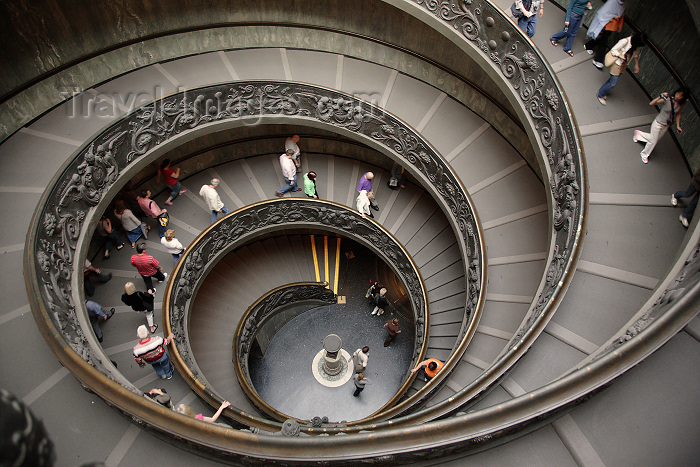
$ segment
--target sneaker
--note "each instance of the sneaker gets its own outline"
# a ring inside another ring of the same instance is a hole
[[[639,142],[638,135],[640,132],[639,130],[635,130],[633,137],[633,141],[636,143]]]
[[[586,52],[590,55],[593,55],[594,53],[594,51],[592,50],[587,49],[584,44],[584,48]]]
[[[166,375],[161,375],[160,378],[164,380],[167,378]]]
[[[689,221],[681,214],[679,217],[679,219],[682,225],[687,228],[689,225]]]
[[[372,315],[376,315],[377,311],[376,309],[372,311],[371,314]]]
[[[172,373],[171,375],[166,377],[165,379],[170,380],[171,380],[173,376],[172,377]]]
[[[163,282],[163,281],[167,280],[168,274],[169,273],[163,273],[164,278],[161,280],[159,280],[159,282]]]
[[[673,206],[677,206],[678,202],[678,200],[675,196],[675,194],[672,195],[671,203]]]
[[[606,105],[606,98],[604,97],[597,97],[598,101],[603,105]]]
[[[109,313],[107,315],[107,319],[109,319],[113,316],[115,312],[115,308],[111,308],[109,311]]]
[[[604,68],[604,64],[593,60],[593,63],[595,67],[599,69],[603,69]]]
[[[648,163],[648,157],[646,156],[642,153],[640,153],[640,156],[643,163],[646,164]]]

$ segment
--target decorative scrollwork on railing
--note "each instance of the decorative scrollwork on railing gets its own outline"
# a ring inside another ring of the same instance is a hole
[[[389,114],[362,100],[342,93],[309,85],[256,81],[191,89],[159,100],[134,112],[110,126],[80,150],[45,194],[36,215],[34,242],[27,250],[37,283],[35,291],[38,299],[50,313],[50,318],[73,350],[105,374],[113,371],[101,365],[100,351],[94,352],[76,317],[76,305],[80,295],[72,286],[73,275],[82,269],[75,256],[79,234],[89,222],[95,222],[100,203],[107,204],[103,197],[122,177],[125,170],[153,149],[179,135],[217,121],[244,119],[248,123],[269,115],[311,118],[366,137],[385,147],[407,168],[411,168],[445,207],[448,216],[459,231],[465,266],[470,298],[465,311],[465,323],[475,323],[475,312],[481,296],[483,269],[482,246],[469,198],[459,181],[439,155],[409,127]],[[244,224],[268,225],[280,220],[293,221],[300,214],[277,207],[259,218],[251,211],[227,232],[222,232],[208,240],[216,244],[228,241],[245,231]],[[173,287],[177,299],[189,299],[193,292],[192,279],[201,274],[209,258],[192,254],[185,263]],[[351,216],[328,210],[317,215],[330,225],[350,231],[358,227],[358,221]],[[183,319],[184,310],[175,305],[173,309],[173,322]],[[377,246],[387,242],[386,235],[377,233],[373,241]],[[418,286],[409,288],[409,293],[418,293]]]
[[[245,312],[238,325],[233,340],[233,360],[239,380],[246,382],[244,389],[253,400],[254,405],[265,410],[264,405],[254,389],[249,370],[249,352],[252,344],[262,326],[281,308],[291,304],[304,303],[313,304],[314,308],[320,304],[331,304],[336,302],[337,297],[333,291],[328,288],[328,283],[295,283],[280,287],[268,293],[262,297]]]
[[[412,0],[417,4],[447,24],[464,39],[474,43],[483,56],[502,76],[519,98],[527,116],[532,122],[538,140],[545,152],[544,164],[553,200],[552,218],[554,253],[548,258],[549,264],[546,277],[526,318],[510,342],[509,347],[513,348],[541,317],[555,295],[563,293],[561,282],[565,272],[575,260],[584,219],[586,196],[582,179],[584,166],[580,144],[565,98],[552,73],[532,44],[513,31],[513,25],[491,3],[468,0]]]
[[[343,234],[363,244],[384,260],[392,269],[404,285],[412,307],[415,323],[415,340],[412,365],[424,354],[426,344],[427,306],[426,294],[418,270],[407,253],[395,239],[377,223],[362,218],[359,213],[346,207],[327,201],[293,198],[267,201],[243,208],[225,217],[205,230],[190,246],[173,271],[172,284],[166,296],[164,305],[168,320],[167,326],[178,338],[174,344],[176,350],[174,357],[180,360],[196,379],[206,386],[206,378],[201,373],[189,343],[187,326],[194,293],[205,278],[208,271],[229,252],[264,233],[283,229],[288,230],[296,227],[305,229],[314,228]],[[309,298],[296,289],[282,288],[255,307],[252,314],[238,331],[241,335],[239,339],[240,353],[247,354],[247,346],[254,333],[254,326],[274,308],[283,304]],[[319,300],[328,300],[326,292],[315,291]],[[241,367],[245,372],[244,376],[248,381],[247,364],[242,363]],[[187,380],[194,389],[198,389],[196,382]]]

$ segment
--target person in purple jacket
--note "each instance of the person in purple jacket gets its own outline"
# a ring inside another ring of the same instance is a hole
[[[361,178],[357,186],[358,194],[364,190],[368,193],[372,191],[372,179],[374,178],[374,174],[371,172],[366,172]],[[374,199],[375,198],[370,198],[370,207],[378,212],[379,208]]]

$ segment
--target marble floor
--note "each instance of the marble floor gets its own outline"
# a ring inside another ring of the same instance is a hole
[[[251,361],[251,376],[257,392],[269,404],[278,410],[292,417],[308,420],[316,416],[327,416],[331,422],[350,421],[361,419],[374,413],[393,397],[409,375],[411,357],[413,350],[413,325],[400,317],[401,334],[389,347],[382,347],[387,332],[383,327],[387,320],[397,316],[395,307],[389,307],[383,316],[371,315],[372,307],[364,297],[365,292],[374,277],[375,259],[368,251],[356,244],[346,247],[356,255],[351,260],[342,255],[341,269],[346,269],[338,294],[347,296],[347,303],[317,307],[298,316],[286,324],[273,338],[263,358],[256,362]],[[323,338],[332,333],[337,334],[343,341],[342,348],[351,354],[357,349],[366,345],[370,347],[369,361],[365,374],[370,382],[358,397],[352,397],[355,388],[351,379],[339,387],[326,387],[316,380],[312,372],[312,360],[322,348]],[[396,300],[396,296],[389,291],[388,296]]]

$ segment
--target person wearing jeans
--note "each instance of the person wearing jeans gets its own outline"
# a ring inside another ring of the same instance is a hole
[[[586,11],[592,4],[586,0],[571,0],[567,9],[565,19],[565,28],[552,36],[550,40],[553,46],[557,46],[559,41],[565,37],[567,38],[563,49],[569,56],[573,56],[572,47],[573,41],[582,23],[583,17]]]
[[[220,213],[225,216],[229,213],[229,211],[221,200],[221,199],[216,189],[220,183],[220,180],[215,178],[211,180],[209,185],[203,185],[200,190],[199,194],[203,197],[207,205],[211,212],[211,224],[215,223],[217,219],[217,215]]]
[[[525,32],[528,37],[532,38],[536,32],[537,16],[543,16],[544,0],[531,0],[529,10],[527,7],[527,0],[516,0],[515,3],[516,8],[523,14],[517,20],[518,27]]]
[[[292,159],[294,152],[292,149],[287,149],[285,153],[280,156],[279,160],[282,173],[286,183],[276,194],[278,197],[282,197],[288,191],[296,192],[302,190],[297,185],[297,180],[296,167]]]
[[[683,226],[687,228],[696,208],[700,194],[700,169],[692,176],[691,183],[685,191],[678,191],[672,195],[672,205],[677,206],[679,199],[684,198],[692,197],[692,198],[680,216],[679,219]]]
[[[617,83],[620,75],[626,70],[630,62],[634,59],[635,63],[634,73],[639,73],[639,48],[645,46],[647,39],[645,34],[640,32],[628,37],[621,39],[609,52],[614,59],[613,63],[610,67],[610,78],[602,85],[597,94],[597,99],[602,105],[606,105],[607,96]]]
[[[145,325],[140,325],[137,330],[137,336],[140,338],[137,344],[133,349],[133,355],[135,360],[142,369],[146,363],[151,364],[156,373],[163,379],[171,379],[173,374],[173,368],[166,347],[175,336],[171,333],[165,338],[158,336],[149,337],[148,330]]]

